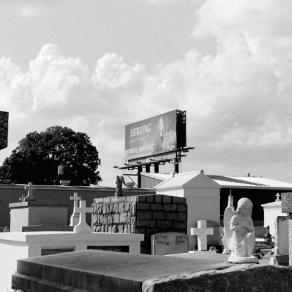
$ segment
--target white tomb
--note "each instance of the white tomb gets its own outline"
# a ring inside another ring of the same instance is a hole
[[[105,249],[114,250],[118,248],[126,248],[131,253],[140,254],[140,244],[144,239],[144,235],[140,234],[124,234],[112,233],[90,232],[86,233],[82,232],[78,233],[70,232],[56,232],[52,231],[50,232],[6,232],[0,233],[0,291],[9,291],[11,283],[11,276],[13,272],[15,272],[18,259],[33,257],[63,252],[76,251],[91,249]]]
[[[279,194],[277,194],[277,197],[275,201],[270,203],[262,204],[261,206],[263,207],[264,213],[264,225],[265,227],[270,226],[270,233],[274,238],[275,234],[275,228],[276,220],[278,216],[285,216],[289,214],[285,213],[282,213],[281,201],[280,198]]]
[[[198,250],[199,251],[206,251],[207,249],[207,236],[209,235],[213,235],[214,230],[213,229],[212,227],[207,228],[207,221],[205,220],[199,220],[197,224],[197,228],[191,228],[190,233],[191,235],[196,236],[197,236]]]

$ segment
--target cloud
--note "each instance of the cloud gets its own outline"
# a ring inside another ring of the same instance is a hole
[[[38,16],[40,12],[39,11],[37,8],[33,7],[22,7],[20,10],[20,12],[23,17],[27,17]]]
[[[291,26],[287,14],[291,6],[290,2],[280,1],[277,5],[270,1],[265,1],[266,4],[250,1],[234,2],[217,0],[205,2],[197,11],[198,17],[194,32],[195,38],[211,36],[217,41],[216,53],[208,56],[194,48],[185,54],[184,58],[172,62],[149,74],[144,64],[127,64],[119,53],[108,53],[98,59],[93,71],[80,59],[65,56],[57,45],[49,44],[44,46],[30,63],[25,73],[16,67],[9,58],[0,58],[0,87],[1,93],[0,106],[10,110],[11,148],[31,130],[43,130],[49,126],[57,124],[71,127],[75,130],[87,132],[100,152],[102,163],[102,175],[106,183],[114,183],[112,165],[124,163],[124,125],[157,114],[177,108],[187,110],[188,124],[188,144],[197,148],[184,163],[184,169],[204,168],[209,173],[243,174],[249,171],[276,178],[284,167],[287,173],[292,170],[290,150],[292,146],[292,110],[291,89],[292,63],[291,53],[288,48],[291,44]]]

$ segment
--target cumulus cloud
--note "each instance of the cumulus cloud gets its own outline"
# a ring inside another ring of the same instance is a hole
[[[219,1],[205,1],[196,12],[199,20],[196,24],[194,31],[194,38],[212,37],[217,41],[216,53],[212,55],[203,54],[195,48],[186,53],[184,58],[170,63],[149,74],[144,64],[127,64],[119,53],[108,53],[98,59],[93,72],[81,59],[64,56],[59,47],[52,44],[45,45],[30,63],[27,71],[23,72],[9,59],[4,57],[0,58],[0,73],[1,107],[10,110],[12,146],[28,132],[32,130],[43,130],[49,126],[57,124],[69,126],[76,130],[87,132],[99,150],[103,164],[101,173],[106,182],[114,183],[112,165],[123,163],[124,153],[124,125],[157,114],[177,108],[187,110],[188,124],[188,144],[197,147],[184,164],[184,169],[204,168],[209,173],[241,174],[249,171],[276,178],[280,169],[284,167],[292,172],[292,165],[287,162],[292,144],[292,123],[291,78],[292,74],[291,35],[291,20],[288,16],[292,4],[288,1],[275,2],[268,0],[263,2],[245,1]]]

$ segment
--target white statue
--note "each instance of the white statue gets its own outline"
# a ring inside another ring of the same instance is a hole
[[[238,201],[237,209],[233,214],[230,220],[224,220],[224,230],[228,232],[225,233],[228,242],[227,249],[230,249],[230,257],[228,258],[228,262],[237,263],[258,263],[258,260],[253,254],[255,242],[255,234],[254,229],[253,222],[251,217],[253,204],[248,198],[242,198]]]
[[[233,204],[233,196],[230,194],[228,198],[228,204],[224,212],[224,223],[223,236],[222,240],[224,248],[223,253],[225,254],[229,254],[231,250],[230,244],[230,240],[232,236],[232,232],[230,229],[230,222],[232,217],[235,213],[234,207]]]

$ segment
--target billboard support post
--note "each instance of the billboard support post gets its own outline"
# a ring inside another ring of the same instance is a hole
[[[155,173],[159,173],[159,163],[155,163],[154,166],[154,171]]]
[[[139,165],[138,168],[138,183],[137,181],[138,188],[141,188],[141,179],[142,165]]]
[[[147,164],[145,167],[145,169],[146,173],[150,173],[150,164]]]

